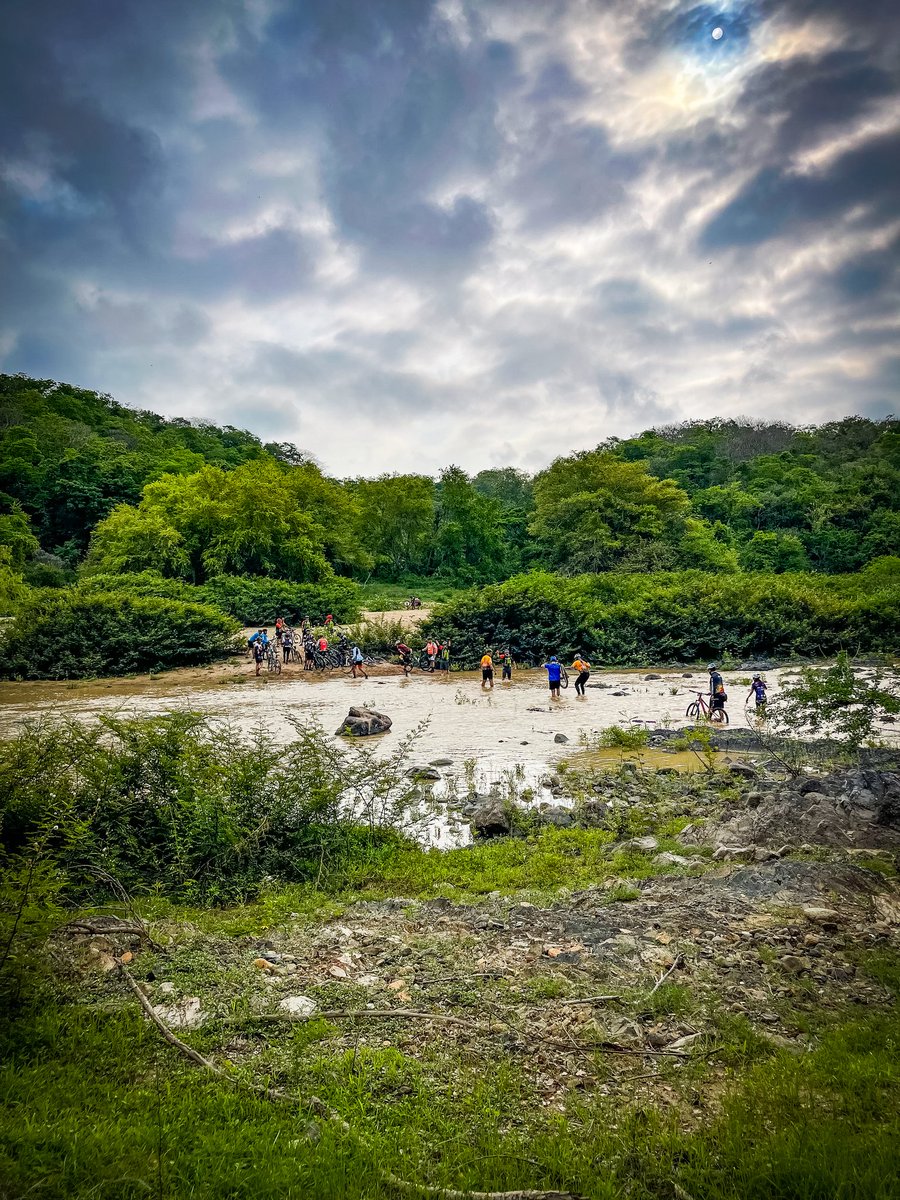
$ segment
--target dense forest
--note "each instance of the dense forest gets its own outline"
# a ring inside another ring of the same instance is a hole
[[[580,646],[601,661],[657,661],[725,653],[829,654],[839,649],[889,649],[896,644],[900,525],[900,420],[853,417],[818,427],[717,419],[656,429],[560,457],[532,477],[511,466],[471,475],[450,464],[437,477],[403,474],[340,480],[327,476],[311,456],[290,443],[263,443],[250,432],[130,409],[103,395],[55,382],[0,375],[0,607],[6,616],[28,611],[28,622],[7,632],[6,672],[25,675],[98,673],[179,663],[189,642],[194,661],[215,657],[239,623],[332,612],[338,620],[354,620],[362,606],[358,584],[473,587],[434,615],[462,659],[476,661],[483,641],[514,642],[523,658]],[[144,638],[144,650],[119,642],[117,631],[126,625]],[[36,621],[46,631],[45,661],[31,648]]]
[[[9,562],[36,583],[53,584],[55,572],[73,568],[101,572],[153,570],[197,585],[216,575],[270,575],[305,583],[336,575],[394,581],[434,575],[461,584],[498,581],[535,566],[565,573],[694,569],[732,573],[740,570],[850,572],[900,548],[900,421],[852,417],[815,428],[718,419],[656,429],[557,459],[533,478],[512,467],[481,471],[473,477],[451,464],[437,478],[403,474],[340,481],[327,477],[309,455],[289,443],[264,443],[246,431],[128,409],[108,397],[60,383],[0,375],[0,534]]]

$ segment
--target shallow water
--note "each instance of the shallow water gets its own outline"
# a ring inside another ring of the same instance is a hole
[[[389,753],[405,735],[414,735],[412,762],[424,765],[436,759],[450,759],[432,793],[438,802],[451,777],[462,778],[468,759],[479,792],[506,782],[513,771],[519,788],[532,787],[536,803],[553,799],[540,780],[561,758],[573,759],[573,766],[615,766],[625,760],[689,771],[701,767],[696,755],[648,749],[637,752],[597,749],[597,734],[607,726],[689,727],[684,711],[706,680],[702,671],[685,680],[681,671],[658,671],[659,680],[644,680],[645,671],[594,671],[584,699],[570,687],[551,703],[544,670],[517,670],[513,684],[496,683],[493,692],[482,691],[480,672],[404,676],[398,672],[353,681],[347,673],[309,674],[289,666],[279,678],[255,677],[245,661],[233,666],[177,671],[162,675],[71,683],[0,683],[0,736],[14,735],[29,721],[42,717],[92,720],[104,715],[153,716],[176,710],[197,712],[226,721],[244,734],[263,727],[275,741],[288,741],[294,733],[291,721],[316,722],[332,737],[352,705],[370,707],[387,713],[393,721],[391,733],[359,743]],[[439,808],[420,834],[427,844],[444,847],[466,843],[470,828]],[[731,728],[747,727],[750,713],[742,704],[750,685],[746,671],[726,674]],[[771,695],[777,695],[780,679],[795,669],[766,672]],[[557,744],[557,733],[569,740]]]
[[[133,716],[157,715],[172,710],[190,710],[225,719],[244,732],[263,726],[278,741],[292,737],[291,719],[318,721],[329,736],[337,729],[351,705],[372,707],[390,715],[393,731],[377,742],[389,746],[427,721],[415,743],[415,761],[425,763],[437,757],[450,757],[459,768],[465,759],[476,759],[479,774],[487,781],[520,764],[531,773],[573,753],[590,736],[609,725],[686,726],[685,709],[705,680],[702,675],[685,681],[679,672],[660,673],[661,680],[647,682],[639,672],[594,672],[587,693],[582,700],[570,685],[558,702],[550,700],[544,670],[519,670],[512,685],[496,682],[493,692],[482,692],[479,673],[391,675],[355,680],[340,672],[323,675],[288,671],[276,680],[244,674],[222,675],[202,671],[73,684],[47,683],[0,683],[0,734],[9,736],[31,718],[53,714],[85,719],[111,713]],[[731,682],[729,712],[733,728],[748,725],[742,701],[747,689]],[[777,692],[778,671],[766,675],[773,690]],[[564,734],[569,743],[554,743],[555,734]]]

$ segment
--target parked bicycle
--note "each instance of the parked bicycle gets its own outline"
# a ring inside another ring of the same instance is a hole
[[[729,724],[729,717],[724,707],[710,708],[704,693],[696,693],[697,699],[689,704],[686,710],[686,716],[691,720],[703,719],[718,723]]]
[[[268,672],[277,674],[281,673],[282,665],[277,649],[274,643],[270,642],[266,648],[266,660]]]

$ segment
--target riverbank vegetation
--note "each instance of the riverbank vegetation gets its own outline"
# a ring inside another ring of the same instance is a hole
[[[0,1179],[8,1194],[85,1200],[99,1189],[133,1197],[398,1195],[396,1177],[435,1188],[548,1191],[598,1200],[745,1200],[840,1195],[848,1200],[889,1200],[897,1177],[900,964],[889,925],[892,856],[876,872],[851,862],[846,849],[802,848],[729,876],[684,829],[747,807],[784,786],[722,773],[682,777],[625,768],[561,772],[561,786],[607,813],[593,829],[542,824],[452,852],[425,851],[408,837],[407,807],[422,801],[404,751],[380,763],[364,751],[340,752],[313,729],[280,750],[185,713],[151,721],[38,727],[7,743],[0,764]],[[136,992],[194,1056],[191,1061],[142,1014]],[[835,908],[801,908],[824,887]]]
[[[567,577],[538,571],[467,592],[432,612],[431,625],[443,640],[451,640],[455,660],[475,665],[486,647],[511,647],[515,658],[526,664],[540,663],[549,651],[565,656],[580,651],[595,663],[633,665],[764,656],[827,657],[847,648],[851,653],[895,650],[900,643],[900,558],[882,559],[856,574],[832,577],[808,573],[755,573],[713,574],[707,572],[613,573]]]

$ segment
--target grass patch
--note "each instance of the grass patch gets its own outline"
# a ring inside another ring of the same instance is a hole
[[[332,1052],[318,1039],[328,1028],[292,1030],[260,1040],[236,1034],[215,1052],[233,1059],[243,1077],[268,1078],[300,1094],[314,1091],[341,1112],[367,1143],[364,1147],[292,1104],[272,1104],[204,1075],[176,1056],[134,1012],[110,1015],[47,1003],[5,1024],[0,1033],[0,1174],[6,1194],[49,1200],[95,1197],[239,1198],[387,1196],[375,1172],[376,1162],[410,1178],[464,1189],[571,1188],[594,1200],[672,1200],[683,1193],[702,1200],[883,1200],[895,1197],[900,1139],[900,1018],[896,1012],[871,1014],[826,1032],[817,1048],[798,1057],[774,1047],[741,1018],[726,1014],[717,1021],[716,1106],[707,1103],[703,1078],[669,1076],[681,1105],[667,1112],[655,1110],[618,1089],[610,1096],[572,1091],[562,1098],[562,1112],[546,1105],[511,1053],[493,1045],[489,1072],[466,1050],[454,1053],[440,1039],[412,1048],[396,1026],[360,1039],[355,1049]],[[677,985],[658,1001],[668,1009],[680,1007],[683,998]],[[531,986],[545,997],[554,980],[534,979]],[[686,1124],[681,1113],[693,1102],[695,1118]],[[204,1046],[213,1034],[186,1036]]]

